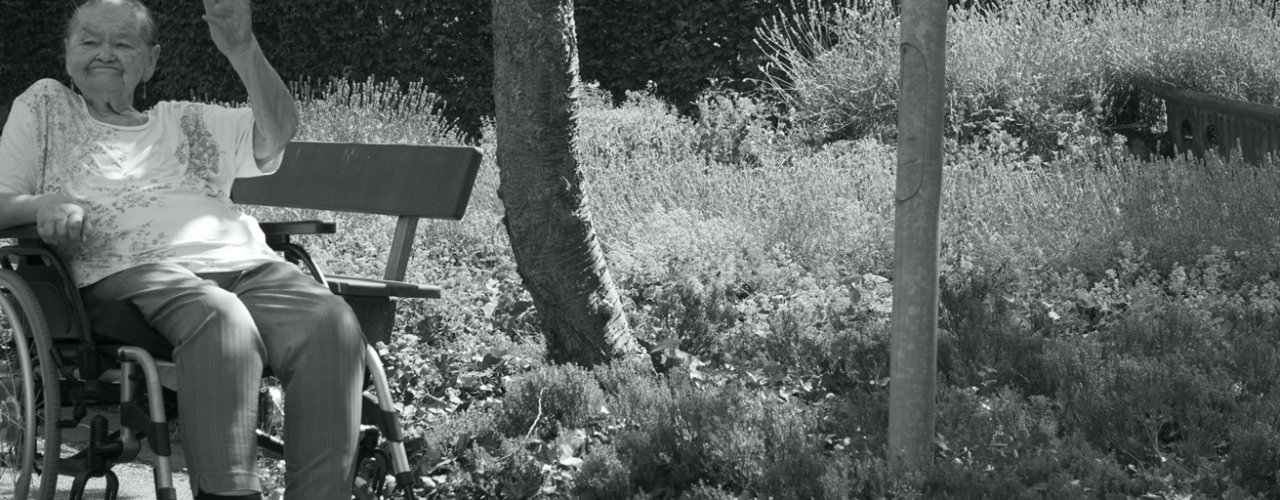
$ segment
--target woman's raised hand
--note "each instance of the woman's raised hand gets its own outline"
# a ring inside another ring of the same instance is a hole
[[[252,29],[250,0],[204,0],[206,14],[202,17],[209,25],[212,38],[219,50],[228,57],[234,57],[255,46],[255,40]]]
[[[296,132],[298,120],[297,106],[291,93],[264,55],[252,31],[250,0],[204,0],[206,13],[202,18],[209,24],[212,37],[221,52],[226,56],[246,88],[254,119],[253,136],[253,150],[255,159],[262,165],[280,154]]]

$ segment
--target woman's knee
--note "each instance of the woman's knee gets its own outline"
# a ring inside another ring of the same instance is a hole
[[[331,295],[314,303],[314,307],[301,314],[283,330],[263,333],[264,340],[272,354],[269,362],[286,387],[296,389],[296,383],[301,380],[329,384],[355,376],[363,365],[364,339],[354,315],[341,298]],[[332,386],[329,390],[338,391],[337,386]]]
[[[329,294],[322,298],[313,319],[316,324],[314,331],[323,332],[333,348],[346,352],[363,352],[365,341],[358,320],[354,312],[344,299],[335,295]]]
[[[296,267],[286,264],[260,266],[248,272],[236,290],[254,316],[265,340],[276,348],[274,352],[287,353],[297,349],[329,351],[341,354],[363,352],[364,340],[356,316],[344,300],[299,271]]]

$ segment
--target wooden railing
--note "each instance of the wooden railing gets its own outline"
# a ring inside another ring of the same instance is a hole
[[[1192,152],[1197,158],[1203,158],[1207,151],[1215,151],[1221,156],[1239,154],[1246,162],[1257,163],[1268,155],[1275,156],[1280,149],[1280,107],[1224,98],[1202,93],[1165,87],[1150,87],[1150,92],[1165,100],[1167,125],[1176,153],[1180,155],[1188,151]]]

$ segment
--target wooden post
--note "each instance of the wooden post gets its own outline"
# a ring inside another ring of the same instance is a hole
[[[943,0],[903,0],[901,18],[901,53],[898,137],[898,165],[895,199],[895,240],[889,410],[888,463],[897,478],[918,471],[931,463],[935,422],[938,297],[939,221],[942,178],[942,145],[944,121],[947,2]]]
[[[416,234],[416,229],[419,221],[419,217],[401,216],[398,218],[391,249],[390,247],[387,266],[384,272],[384,280],[404,281]]]

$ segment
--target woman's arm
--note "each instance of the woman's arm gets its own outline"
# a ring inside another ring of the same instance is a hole
[[[39,234],[45,242],[55,245],[64,245],[82,241],[91,229],[84,208],[72,198],[61,194],[28,195],[24,194],[0,193],[0,228],[36,223]]]
[[[35,223],[42,239],[50,244],[63,245],[84,240],[92,230],[85,207],[69,196],[61,194],[34,194],[38,175],[46,159],[39,145],[47,141],[36,115],[46,113],[40,110],[41,104],[49,102],[48,96],[71,92],[52,80],[40,80],[15,100],[0,137],[0,229]]]
[[[204,0],[206,15],[202,17],[209,24],[212,38],[219,49],[228,59],[246,87],[255,122],[253,140],[254,155],[260,164],[278,155],[295,135],[299,118],[296,104],[289,90],[276,71],[266,59],[252,31],[250,5],[250,0]]]

